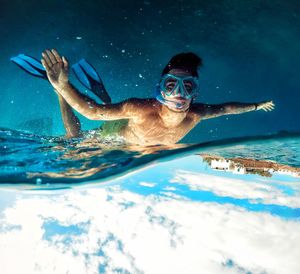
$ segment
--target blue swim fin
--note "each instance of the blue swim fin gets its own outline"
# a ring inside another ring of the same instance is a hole
[[[72,69],[78,79],[85,87],[93,92],[97,96],[106,104],[111,103],[111,99],[107,92],[99,75],[93,66],[86,61],[85,59],[81,59],[80,61],[72,66]],[[10,59],[10,60],[17,65],[22,69],[28,73],[32,75],[43,79],[48,80],[45,68],[43,66],[40,61],[30,56],[24,54],[20,54]]]
[[[84,59],[82,59],[71,67],[74,73],[78,79],[81,83],[83,85],[88,89],[91,91],[98,97],[106,104],[107,104],[111,103],[111,99],[105,88],[101,79],[95,68]]]
[[[28,73],[34,76],[48,80],[45,68],[42,66],[41,62],[34,58],[30,56],[23,54],[18,54],[20,55],[11,58],[10,60],[20,67],[22,69]]]

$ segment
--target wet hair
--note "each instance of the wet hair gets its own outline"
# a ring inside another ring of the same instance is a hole
[[[190,73],[194,76],[198,77],[198,68],[202,66],[202,59],[197,55],[191,52],[187,52],[189,53],[181,53],[174,56],[171,59],[163,70],[162,75],[169,73],[171,69],[182,69]]]

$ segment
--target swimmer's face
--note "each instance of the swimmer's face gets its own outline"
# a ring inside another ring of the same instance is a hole
[[[181,69],[172,69],[165,75],[163,75],[161,82],[161,89],[162,95],[165,100],[169,101],[168,107],[175,111],[185,111],[189,108],[192,101],[194,89],[195,89],[195,83],[193,75],[189,72],[185,70]]]

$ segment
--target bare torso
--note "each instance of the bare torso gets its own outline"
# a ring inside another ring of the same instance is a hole
[[[123,128],[120,134],[125,138],[128,143],[148,145],[161,144],[172,144],[176,143],[184,137],[200,120],[200,116],[193,111],[192,108],[185,112],[176,112],[169,109],[154,99],[138,99],[135,103],[137,106],[136,112],[137,112],[136,118],[130,119],[127,126]]]

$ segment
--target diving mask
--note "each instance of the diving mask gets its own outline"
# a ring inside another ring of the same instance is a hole
[[[181,97],[187,99],[191,99],[195,97],[199,88],[199,84],[198,79],[197,77],[189,76],[176,76],[172,74],[164,74],[159,83],[160,90],[163,92],[166,97]]]

